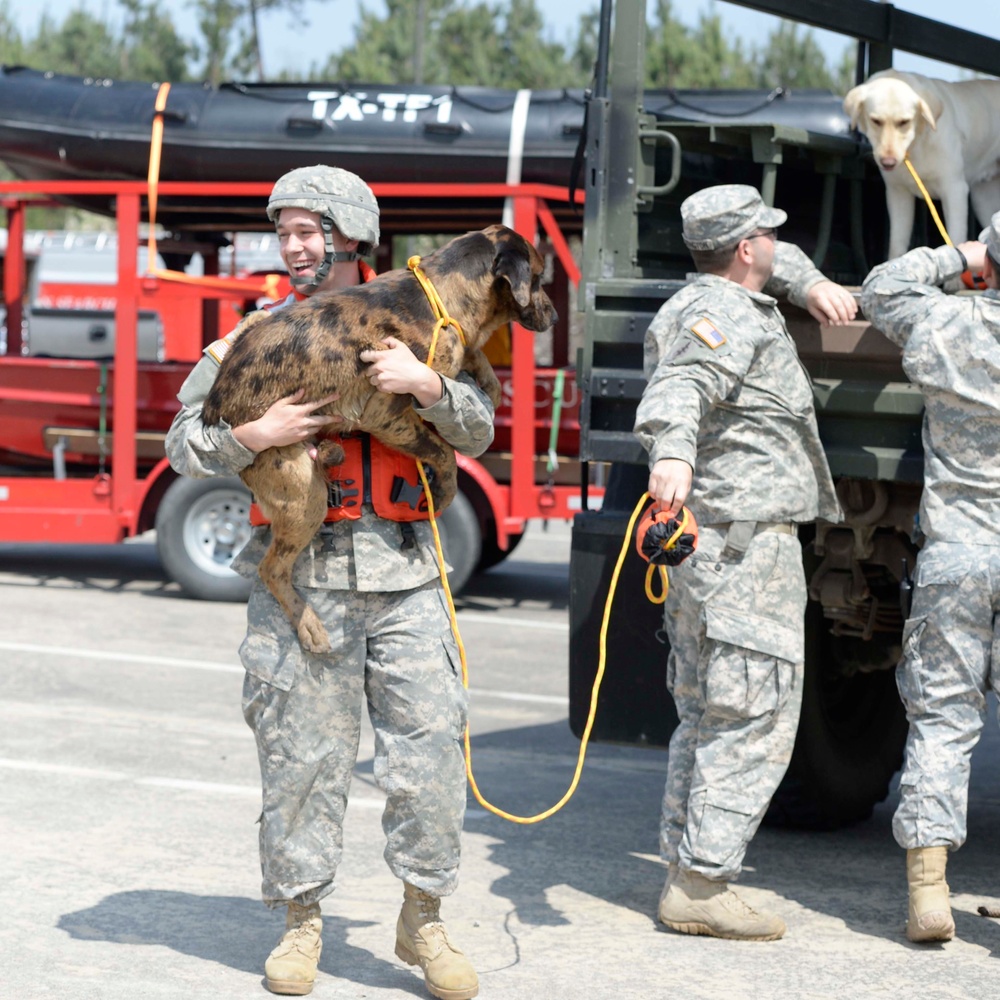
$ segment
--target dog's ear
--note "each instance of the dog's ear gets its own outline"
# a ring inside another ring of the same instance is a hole
[[[863,106],[867,91],[867,85],[858,85],[850,90],[844,98],[843,109],[850,118],[850,124],[852,129],[857,129],[864,116],[863,113]]]
[[[919,99],[917,107],[920,115],[931,128],[936,130],[936,122],[945,109],[942,101],[934,95],[929,94],[926,99],[922,97]]]
[[[515,233],[508,231],[509,235],[502,233],[496,245],[496,251],[492,268],[492,272],[496,277],[505,279],[510,285],[515,302],[523,309],[529,305],[531,298],[532,271],[530,254],[532,249],[525,239]]]

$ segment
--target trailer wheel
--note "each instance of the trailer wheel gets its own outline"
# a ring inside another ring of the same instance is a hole
[[[482,532],[479,520],[473,505],[466,495],[459,489],[452,503],[438,519],[438,526],[446,559],[453,568],[447,578],[453,594],[458,594],[464,587],[476,569],[479,562],[482,549]]]
[[[824,625],[821,606],[810,601],[806,619],[806,667],[801,718],[790,768],[772,801],[764,821],[771,825],[826,830],[836,829],[869,818],[875,805],[887,797],[891,780],[901,765],[907,730],[905,711],[899,698],[893,669],[858,670],[845,675],[843,664],[853,662],[858,665],[893,662],[898,659],[899,636],[881,635],[867,641],[856,638],[831,636]]]
[[[524,532],[508,535],[508,548],[504,550],[500,549],[497,543],[495,531],[491,531],[482,544],[482,549],[476,571],[482,572],[498,564],[504,560],[513,552],[524,536]]]
[[[163,565],[171,579],[177,582],[189,596],[207,600],[230,601],[246,601],[252,584],[229,568],[232,560],[249,539],[251,531],[249,522],[250,492],[238,478],[191,479],[182,477],[170,484],[158,508],[155,523],[158,552]]]

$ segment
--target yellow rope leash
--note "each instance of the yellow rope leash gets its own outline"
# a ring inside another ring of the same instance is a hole
[[[451,326],[456,329],[463,346],[466,344],[466,337],[459,323],[449,315],[435,287],[420,267],[421,256],[413,255],[408,259],[407,264],[421,286],[437,319],[433,330],[426,364],[431,367],[439,334],[445,326]]]
[[[669,581],[666,565],[650,563],[645,574],[644,588],[647,599],[654,604],[662,604],[666,601],[669,590]],[[666,542],[660,546],[665,551],[673,549],[681,536],[688,530],[690,517],[687,507],[682,507],[679,526]],[[658,570],[661,580],[661,591],[657,596],[652,589],[652,582],[655,570]],[[645,500],[649,496],[647,492],[642,499]]]
[[[956,246],[951,240],[929,193],[908,157],[904,157],[904,162],[923,197],[940,234],[947,246],[952,247]],[[982,282],[977,283],[977,279],[972,274],[970,270],[966,270],[962,275],[963,282],[969,289],[984,288]]]
[[[464,750],[467,778],[476,800],[487,810],[500,817],[512,822],[525,825],[537,823],[553,815],[569,801],[578,786],[596,713],[599,692],[606,665],[606,639],[612,603],[621,569],[632,535],[635,523],[649,495],[645,493],[632,514],[615,567],[606,600],[600,636],[599,664],[592,689],[589,712],[579,751],[573,778],[567,790],[556,804],[534,816],[519,816],[503,810],[487,801],[480,791],[474,776],[472,765],[470,727],[467,722],[464,734]],[[469,681],[466,651],[457,622],[457,614],[445,567],[445,560],[429,484],[423,463],[417,459],[418,471],[427,501],[439,570],[448,607],[451,627],[459,650],[463,686],[468,689]],[[419,267],[420,257],[415,255],[408,260],[408,265],[420,283],[437,317],[428,354],[427,365],[432,361],[439,331],[446,325],[454,325],[465,343],[464,335],[459,324],[450,318],[434,286]],[[683,530],[683,526],[677,533],[675,539]]]
[[[945,243],[950,247],[954,246],[946,230],[929,193],[916,170],[908,157],[904,157],[904,162],[913,178],[925,201],[932,217]]]

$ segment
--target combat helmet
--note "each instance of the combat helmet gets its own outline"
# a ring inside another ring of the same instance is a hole
[[[292,169],[277,180],[273,188],[266,209],[268,218],[276,225],[282,207],[296,207],[317,213],[320,217],[325,239],[326,255],[312,278],[291,278],[292,285],[301,290],[315,289],[325,280],[333,263],[356,260],[373,252],[379,244],[379,208],[373,192],[362,179],[350,171],[322,164]],[[335,251],[331,233],[334,227],[347,239],[359,241],[357,251]]]

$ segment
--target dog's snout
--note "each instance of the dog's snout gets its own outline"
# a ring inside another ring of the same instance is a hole
[[[880,162],[883,168],[887,170],[891,170],[895,168],[898,162],[897,158],[888,156],[880,158]]]

